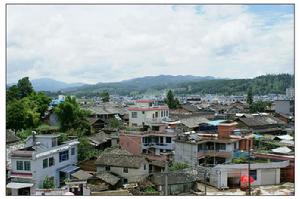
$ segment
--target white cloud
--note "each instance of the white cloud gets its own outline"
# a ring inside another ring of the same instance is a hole
[[[136,6],[114,6],[110,5],[86,6],[28,6],[8,5],[8,27],[7,31],[8,41],[8,77],[8,82],[14,82],[25,75],[33,79],[43,77],[48,77],[69,82],[85,82],[90,83],[116,81],[140,76],[164,74],[175,74],[210,75],[220,77],[252,77],[263,74],[272,73],[293,72],[294,60],[294,38],[293,34],[294,28],[293,15],[273,13],[277,20],[270,21],[270,13],[265,17],[248,11],[246,6]]]

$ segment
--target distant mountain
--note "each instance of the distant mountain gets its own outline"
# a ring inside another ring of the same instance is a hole
[[[67,83],[60,81],[55,80],[48,78],[39,78],[41,79],[37,79],[31,80],[32,85],[34,89],[34,90],[39,91],[49,91],[53,92],[61,90],[65,90],[69,88],[77,87],[85,85],[86,84],[80,83]]]
[[[149,76],[116,82],[108,83],[98,83],[94,85],[86,85],[70,89],[65,93],[80,96],[94,96],[106,89],[110,94],[129,95],[136,95],[148,93],[159,93],[164,92],[168,89],[172,89],[177,95],[184,94],[211,94],[234,95],[246,94],[249,88],[252,88],[254,94],[260,95],[271,94],[285,94],[285,88],[294,87],[294,75],[288,74],[269,74],[250,79],[224,79],[207,76],[203,77],[199,76],[192,76],[188,75],[184,76],[173,76],[169,75]]]
[[[176,76],[168,75],[160,75],[158,76],[148,76],[126,80],[118,82],[102,83],[98,83],[94,85],[86,85],[75,88],[64,90],[68,93],[78,95],[94,95],[104,90],[106,90],[113,94],[116,93],[122,95],[126,95],[132,92],[137,92],[141,93],[145,92],[150,89],[159,90],[176,87],[176,85],[183,83],[204,81],[205,80],[213,80],[217,78],[209,76],[203,76],[181,75]]]

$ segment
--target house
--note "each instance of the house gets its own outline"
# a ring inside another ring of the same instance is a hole
[[[295,112],[295,101],[293,100],[275,100],[274,103],[275,112],[278,113],[289,115],[293,116]]]
[[[41,187],[46,176],[50,177],[53,181],[56,187],[60,187],[64,185],[65,179],[69,179],[71,174],[77,170],[77,145],[80,143],[76,140],[71,140],[61,143],[58,141],[59,135],[52,134],[36,135],[33,132],[33,135],[27,138],[24,148],[18,149],[11,153],[11,182],[7,184],[7,188],[11,189],[12,195],[34,195],[35,189],[36,189]]]
[[[90,126],[91,126],[91,130],[95,132],[97,132],[104,128],[107,124],[107,122],[102,119],[95,117],[88,117],[87,120]]]
[[[123,184],[139,182],[147,177],[149,173],[149,164],[145,157],[139,155],[135,155],[128,152],[128,151],[116,148],[116,149],[109,150],[102,152],[95,162],[97,169],[97,173],[102,175],[98,178],[105,179],[109,175],[114,175],[121,179]],[[116,178],[111,180],[115,183]],[[104,174],[109,173],[111,174]]]
[[[190,117],[181,119],[180,122],[187,127],[192,130],[196,130],[195,131],[199,130],[201,124],[204,124],[209,122],[209,120],[203,117],[199,117],[195,116],[194,117]]]
[[[285,123],[277,118],[267,114],[242,114],[244,115],[235,120],[239,122],[239,126],[245,127],[253,131],[253,133],[257,133],[262,134],[266,133],[273,134],[279,134],[283,132],[283,128],[285,125]]]
[[[134,154],[139,155],[143,154],[147,156],[151,160],[166,160],[170,158],[175,147],[174,142],[176,135],[174,132],[170,131],[122,131],[119,137],[119,143],[122,148]]]
[[[206,170],[206,175],[210,177],[205,180],[204,174],[205,172],[200,173],[202,174],[201,179],[211,185],[219,189],[236,188],[241,188],[241,176],[249,176],[249,172],[255,181],[250,185],[254,186],[267,185],[277,185],[281,183],[280,178],[281,173],[280,170],[289,166],[289,161],[278,161],[270,162],[270,161],[262,163],[256,162],[252,160],[250,167],[250,173],[248,169],[249,165],[247,164],[219,164],[213,167],[204,167],[200,168],[201,172]]]
[[[102,121],[107,121],[114,118],[120,120],[124,117],[126,113],[126,109],[122,106],[118,104],[111,102],[105,102],[107,103],[95,104],[81,107],[83,108],[91,112],[91,113],[94,118],[98,118],[104,120]]]
[[[240,150],[247,150],[252,147],[253,143],[253,135],[248,131],[244,131],[240,129],[236,129],[236,122],[226,121],[219,124],[217,133],[208,132],[186,132],[178,135],[175,141],[175,150],[174,161],[179,162],[185,162],[191,165],[197,166],[203,164],[210,165],[221,164],[231,162],[234,156],[234,152]]]
[[[118,135],[114,136],[114,134],[108,134],[102,131],[101,131],[98,133],[88,137],[88,139],[91,145],[95,147],[97,149],[102,150],[109,147],[116,146],[118,145]]]
[[[186,193],[190,192],[193,188],[196,181],[196,176],[187,172],[182,171],[180,172],[169,172],[168,175],[168,195],[177,195],[181,193]],[[165,174],[163,173],[156,173],[152,175],[151,176],[151,181],[161,193],[165,194]]]
[[[141,126],[148,125],[154,123],[160,123],[160,122],[169,118],[169,110],[168,106],[164,105],[159,105],[153,100],[136,100],[134,106],[131,106],[127,108],[129,116],[129,126]]]

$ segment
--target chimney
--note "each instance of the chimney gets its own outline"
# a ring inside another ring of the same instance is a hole
[[[36,146],[36,131],[32,131],[32,145],[35,146]]]

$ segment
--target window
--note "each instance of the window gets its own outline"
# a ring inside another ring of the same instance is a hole
[[[132,116],[131,114],[132,118],[137,118],[137,112],[132,112],[132,114],[131,112]]]
[[[147,165],[145,163],[144,165],[144,170],[146,170],[147,169]]]
[[[203,150],[203,145],[202,144],[198,144],[198,152]]]
[[[106,171],[110,171],[110,166],[106,166],[105,169]]]
[[[166,143],[171,143],[171,137],[166,137]]]
[[[52,141],[52,147],[58,146],[57,145],[57,138],[53,138]]]
[[[257,180],[257,170],[250,170],[250,176],[251,176],[255,179],[253,180]]]
[[[145,114],[145,111],[142,111],[142,114]]]
[[[31,165],[30,161],[24,161],[24,170],[26,171],[30,171],[31,169]]]
[[[55,163],[54,162],[54,158],[52,157],[50,158],[49,159],[49,167],[53,166]]]
[[[48,166],[48,159],[49,158],[43,160],[43,168],[47,168]]]
[[[163,111],[161,111],[161,117],[165,116],[163,115]]]
[[[123,184],[127,184],[128,183],[128,179],[124,178],[123,180]]]
[[[65,161],[69,159],[69,152],[67,149],[66,151],[60,152],[59,155],[59,162]]]
[[[155,118],[158,118],[158,112],[155,112]]]
[[[166,111],[166,115],[168,118],[169,112],[169,111]]]
[[[71,155],[75,155],[75,148],[71,148]]]
[[[123,168],[123,173],[128,173],[128,168]]]
[[[23,170],[23,161],[16,161],[17,165],[17,170]]]
[[[226,150],[226,144],[221,143],[217,143],[216,147],[218,151],[219,150]]]
[[[234,149],[237,149],[237,143],[234,143]]]

